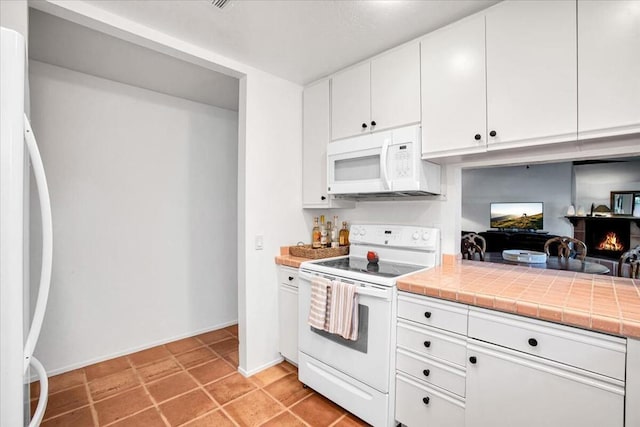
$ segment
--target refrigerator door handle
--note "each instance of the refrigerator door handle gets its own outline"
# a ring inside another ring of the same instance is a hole
[[[48,379],[47,374],[42,364],[35,357],[31,357],[31,364],[35,370],[39,378],[40,386],[40,392],[37,406],[29,424],[29,427],[39,427],[42,420],[46,409],[48,398]]]
[[[41,208],[42,230],[42,263],[39,289],[32,322],[25,344],[24,351],[24,372],[26,372],[31,362],[34,349],[41,330],[49,294],[52,269],[52,260],[53,238],[51,207],[49,193],[46,178],[42,161],[29,120],[25,113],[24,118],[25,139],[35,178]],[[33,365],[38,369],[38,365],[43,366],[38,363]],[[44,376],[46,379],[46,372]]]

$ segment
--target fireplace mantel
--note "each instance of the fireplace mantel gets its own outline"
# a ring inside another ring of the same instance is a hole
[[[611,216],[564,216],[572,223],[573,227],[578,226],[579,221],[609,221],[614,220],[616,221],[623,220],[634,221],[640,228],[640,217],[637,217],[628,215],[613,215]]]

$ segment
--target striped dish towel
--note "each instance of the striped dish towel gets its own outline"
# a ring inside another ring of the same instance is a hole
[[[359,316],[358,307],[358,296],[356,292],[357,286],[352,284],[335,281],[331,281],[331,295],[328,312],[328,328],[324,328],[330,333],[338,334],[346,339],[356,341],[358,338],[358,320]]]
[[[317,329],[325,330],[325,324],[327,320],[328,288],[329,290],[331,286],[331,282],[329,280],[319,277],[314,277],[311,282],[311,298],[308,321],[309,325]]]

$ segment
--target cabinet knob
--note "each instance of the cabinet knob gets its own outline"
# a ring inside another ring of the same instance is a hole
[[[321,196],[321,200],[323,201],[326,200],[326,196]]]
[[[489,134],[491,137],[495,137],[497,134],[498,133],[494,130],[491,130]]]
[[[292,276],[288,276],[288,280],[291,281],[295,280],[294,279],[294,277]]]
[[[472,357],[469,357],[469,362],[472,364],[476,364],[477,360],[478,359],[474,356],[470,356]]]
[[[475,134],[474,138],[475,140],[479,140],[481,139],[481,135],[479,134]]]
[[[422,400],[425,405],[428,405],[430,400],[430,398],[428,397],[424,397]]]
[[[367,128],[367,124],[366,123],[362,123],[362,127],[363,129]]]
[[[429,341],[424,341],[424,345],[427,349],[428,348],[431,346],[431,342]]]
[[[431,312],[425,312],[424,314],[425,318],[429,319],[431,316]]]
[[[430,375],[430,371],[429,369],[425,369],[424,371],[423,369],[423,373],[425,377],[428,377]]]
[[[376,122],[375,121],[371,121],[371,126],[376,126]]]
[[[528,340],[528,344],[533,347],[537,346],[538,344],[537,340],[535,338],[531,338]]]

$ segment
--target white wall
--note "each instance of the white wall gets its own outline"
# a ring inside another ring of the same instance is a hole
[[[237,283],[236,260],[237,222],[237,113],[106,80],[38,62],[32,60],[30,71],[33,125],[40,147],[49,182],[52,202],[54,233],[54,266],[50,298],[44,326],[36,353],[51,374],[232,323],[237,320]],[[33,192],[32,227],[39,221]],[[34,233],[32,247],[39,247]]]
[[[302,130],[302,87],[261,72],[252,72],[241,84],[241,95],[246,94],[246,109],[241,112],[240,122],[246,124],[244,138],[241,138],[239,206],[246,214],[238,220],[242,223],[239,235],[239,274],[240,298],[244,303],[239,310],[241,330],[245,338],[241,343],[240,370],[246,375],[250,375],[280,360],[278,349],[278,325],[277,321],[278,291],[274,256],[279,254],[279,247],[298,240],[307,233],[302,208],[301,186]],[[264,236],[264,250],[255,250],[255,239],[258,234]]]
[[[470,169],[462,171],[462,230],[471,231],[484,231],[489,229],[489,207],[491,202],[544,202],[544,230],[554,234],[571,236],[573,232],[570,223],[564,217],[571,202],[572,188],[572,165],[570,161],[561,163],[537,164],[505,167],[492,168]]]
[[[588,213],[593,202],[597,206],[602,204],[610,208],[610,191],[640,191],[640,160],[632,161],[588,164],[578,165],[574,166],[575,184],[575,207],[583,206]]]

